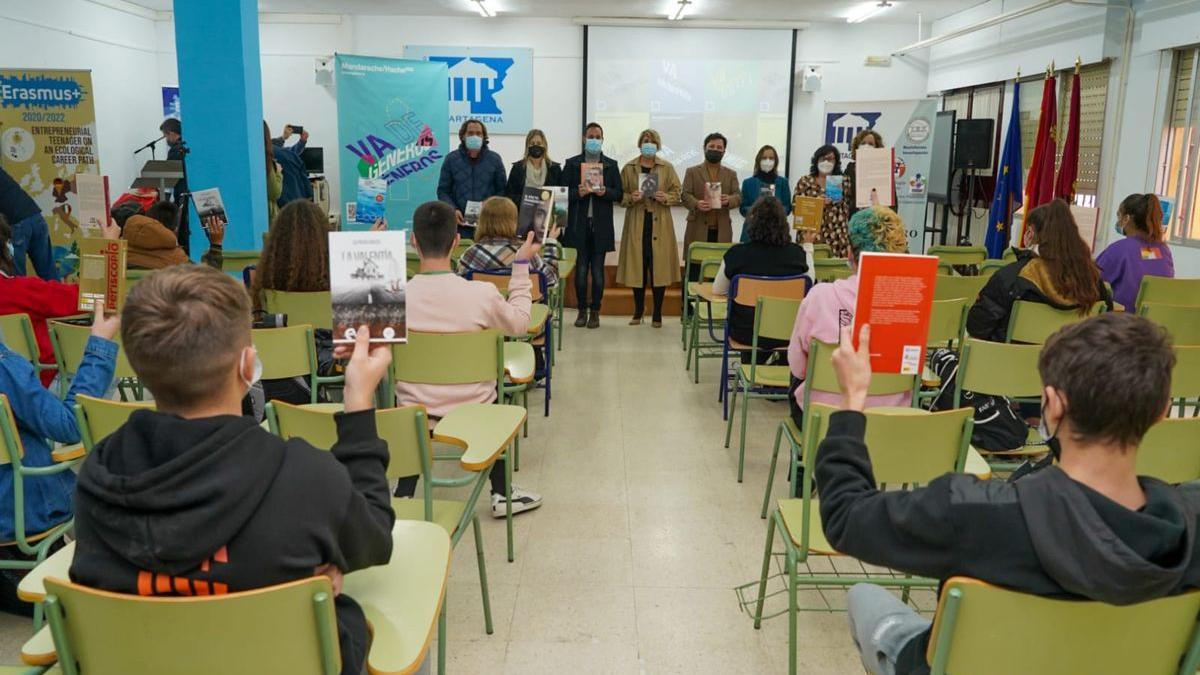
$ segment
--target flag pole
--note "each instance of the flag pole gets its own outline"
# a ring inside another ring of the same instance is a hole
[[[1074,72],[1077,76],[1080,72],[1081,66],[1081,60],[1079,56],[1077,56],[1075,61]]]

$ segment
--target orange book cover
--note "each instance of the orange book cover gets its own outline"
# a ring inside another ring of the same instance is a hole
[[[908,374],[920,374],[923,365],[937,270],[937,258],[933,256],[881,253],[862,253],[859,263],[858,276],[859,283],[853,332],[856,347],[860,328],[864,324],[871,325],[871,364],[873,372]]]

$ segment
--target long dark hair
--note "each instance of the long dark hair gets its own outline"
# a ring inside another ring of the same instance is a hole
[[[257,309],[262,301],[262,289],[296,292],[330,290],[328,236],[329,228],[327,216],[310,200],[295,200],[281,208],[272,224],[251,289],[251,296]]]
[[[266,177],[269,182],[275,171],[275,164],[273,156],[273,146],[269,127],[265,119],[263,122],[263,128],[265,151],[265,165]]]
[[[0,213],[0,272],[11,275],[15,272],[15,263],[12,257],[9,253],[7,244],[12,240],[12,231],[11,227],[3,215]]]
[[[1163,213],[1161,204],[1157,196],[1151,193],[1142,194],[1137,193],[1127,196],[1119,205],[1118,214],[1128,215],[1135,226],[1145,237],[1150,243],[1161,243],[1163,239]]]
[[[817,165],[820,158],[826,154],[833,153],[834,157],[834,168],[830,175],[842,175],[841,158],[841,152],[833,145],[827,144],[818,148],[814,153],[811,159],[810,176],[816,176],[820,174]]]
[[[777,246],[787,245],[790,241],[791,230],[789,226],[786,213],[780,201],[771,195],[762,195],[753,205],[746,216],[747,241]]]
[[[1089,312],[1094,303],[1100,300],[1100,275],[1087,246],[1080,235],[1078,227],[1066,202],[1061,199],[1055,199],[1030,211],[1027,217],[1029,225],[1033,228],[1035,242],[1038,246],[1038,256],[1043,260],[1056,290],[1078,307],[1081,314]]]

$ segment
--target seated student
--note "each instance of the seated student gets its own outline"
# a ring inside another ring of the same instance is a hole
[[[1029,250],[1015,249],[1017,260],[992,274],[968,313],[966,327],[969,336],[996,342],[1005,342],[1012,308],[1015,301],[1022,300],[1047,304],[1058,309],[1074,309],[1085,315],[1097,301],[1104,301],[1112,310],[1112,300],[1101,280],[1099,270],[1094,262],[1065,201],[1056,199],[1031,210],[1026,217],[1028,227],[1032,229],[1034,245]]]
[[[1058,330],[1041,351],[1038,367],[1044,387],[1042,432],[1058,455],[1058,463],[1012,482],[999,479],[984,481],[969,474],[945,474],[913,492],[877,490],[864,437],[866,392],[870,381],[869,330],[864,326],[857,353],[851,348],[848,328],[832,361],[845,396],[816,455],[815,472],[823,529],[834,549],[867,563],[940,580],[961,575],[1038,596],[1087,599],[1123,606],[1175,594],[1200,585],[1200,567],[1195,530],[1200,511],[1200,489],[1193,484],[1176,487],[1135,473],[1138,446],[1146,431],[1167,413],[1174,354],[1165,332],[1145,319],[1122,313],[1107,313]],[[929,673],[926,655],[932,625],[884,588],[859,584],[848,591],[848,617],[865,666],[872,673]]]
[[[804,275],[809,272],[808,257],[803,247],[791,241],[791,230],[783,204],[773,196],[762,196],[754,203],[747,215],[744,228],[748,241],[731,246],[725,254],[713,282],[713,292],[717,295],[728,295],[732,278],[738,275],[755,275],[780,277]],[[734,304],[729,318],[728,329],[732,340],[748,345],[752,343],[755,312],[755,307]],[[787,345],[784,341],[760,339],[760,348],[773,349]]]
[[[1116,231],[1125,237],[1110,244],[1096,259],[1103,280],[1112,285],[1114,300],[1124,306],[1127,311],[1134,311],[1138,292],[1144,276],[1174,277],[1173,259],[1170,247],[1164,241],[1162,206],[1156,194],[1131,194],[1120,203],[1117,214],[1118,220]]]
[[[190,263],[188,255],[179,244],[174,228],[179,212],[177,205],[167,201],[157,201],[142,215],[131,215],[124,221],[121,238],[127,241],[127,264],[130,269],[159,269],[170,266]],[[203,224],[210,243],[210,250],[202,256],[202,262],[220,270],[224,261],[222,247],[225,225],[218,217],[208,217]]]
[[[856,273],[847,278],[815,285],[807,294],[798,311],[788,351],[788,361],[791,371],[794,394],[790,400],[792,417],[797,427],[802,427],[803,380],[807,373],[808,355],[813,340],[835,345],[839,341],[840,328],[853,325],[859,280]],[[898,214],[886,207],[877,206],[859,210],[850,221],[848,229],[851,268],[856,271],[860,254],[866,252],[907,253],[907,242],[904,225]],[[907,406],[910,402],[910,395],[902,393],[872,396],[869,401],[870,406]],[[841,396],[835,393],[812,391],[811,398],[812,402],[836,404]]]
[[[532,232],[513,256],[511,277],[507,300],[492,283],[481,281],[468,281],[452,273],[449,255],[459,241],[454,207],[444,202],[432,201],[420,205],[413,213],[412,244],[420,258],[420,271],[406,286],[408,330],[435,333],[452,333],[496,329],[513,336],[525,335],[529,323],[531,303],[529,261],[535,257],[540,246],[532,241]],[[423,405],[432,419],[440,418],[458,406],[470,403],[492,403],[496,397],[496,381],[457,385],[433,385],[397,382],[395,388],[398,405]],[[494,464],[490,473],[493,517],[506,517],[504,459]],[[540,507],[542,496],[512,485],[512,510],[514,514]],[[414,495],[417,478],[401,479],[395,494],[402,497]],[[502,196],[488,199],[512,209],[512,202]],[[481,214],[480,228],[485,222]]]
[[[461,276],[493,270],[511,269],[521,244],[517,237],[517,208],[512,201],[503,197],[493,197],[484,201],[478,219],[474,244],[466,249],[458,262],[457,272]],[[535,253],[528,262],[530,271],[540,271],[545,279],[548,288],[558,284],[557,261],[552,257],[543,258]],[[554,241],[557,235],[557,228],[545,234],[548,241]]]
[[[241,400],[261,372],[261,362],[251,342],[250,301],[243,287],[230,276],[203,266],[174,266],[150,276],[131,289],[122,316],[121,338],[130,363],[154,397],[158,410],[136,410],[123,427],[96,445],[80,471],[76,496],[76,550],[70,570],[71,581],[99,589],[146,596],[220,594],[250,590],[322,574],[330,575],[338,589],[342,574],[389,561],[394,519],[385,472],[390,454],[375,430],[374,394],[392,359],[386,346],[368,347],[366,326],[360,330],[356,344],[341,351],[350,358],[346,371],[344,412],[336,414],[337,440],[331,452],[314,448],[301,439],[281,440],[241,414]],[[362,608],[343,594],[336,599],[343,674],[360,674],[370,640]]]
[[[80,442],[80,433],[74,412],[76,395],[104,396],[112,383],[118,347],[114,340],[121,321],[116,315],[104,317],[103,303],[99,303],[82,359],[65,399],[61,400],[42,386],[31,363],[9,349],[4,342],[7,336],[0,335],[0,394],[6,395],[11,407],[24,453],[22,464],[26,467],[45,467],[53,464],[51,442],[72,444]],[[72,498],[75,488],[75,472],[65,471],[56,474],[23,477],[25,533],[31,535],[41,532],[72,518]],[[13,505],[13,474],[11,465],[0,466],[0,541],[13,541],[15,536]],[[16,587],[25,571],[3,569],[0,573],[0,610],[31,616],[32,605],[17,600]],[[14,546],[0,547],[0,560],[28,559]]]

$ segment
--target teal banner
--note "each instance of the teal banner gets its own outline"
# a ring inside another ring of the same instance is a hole
[[[451,148],[445,121],[448,117],[447,66],[443,63],[337,54],[335,64],[338,116],[341,217],[344,230],[365,229],[368,225],[355,223],[360,178],[383,178],[387,183],[385,213],[391,229],[411,228],[412,213],[419,204],[435,199],[442,161]]]

